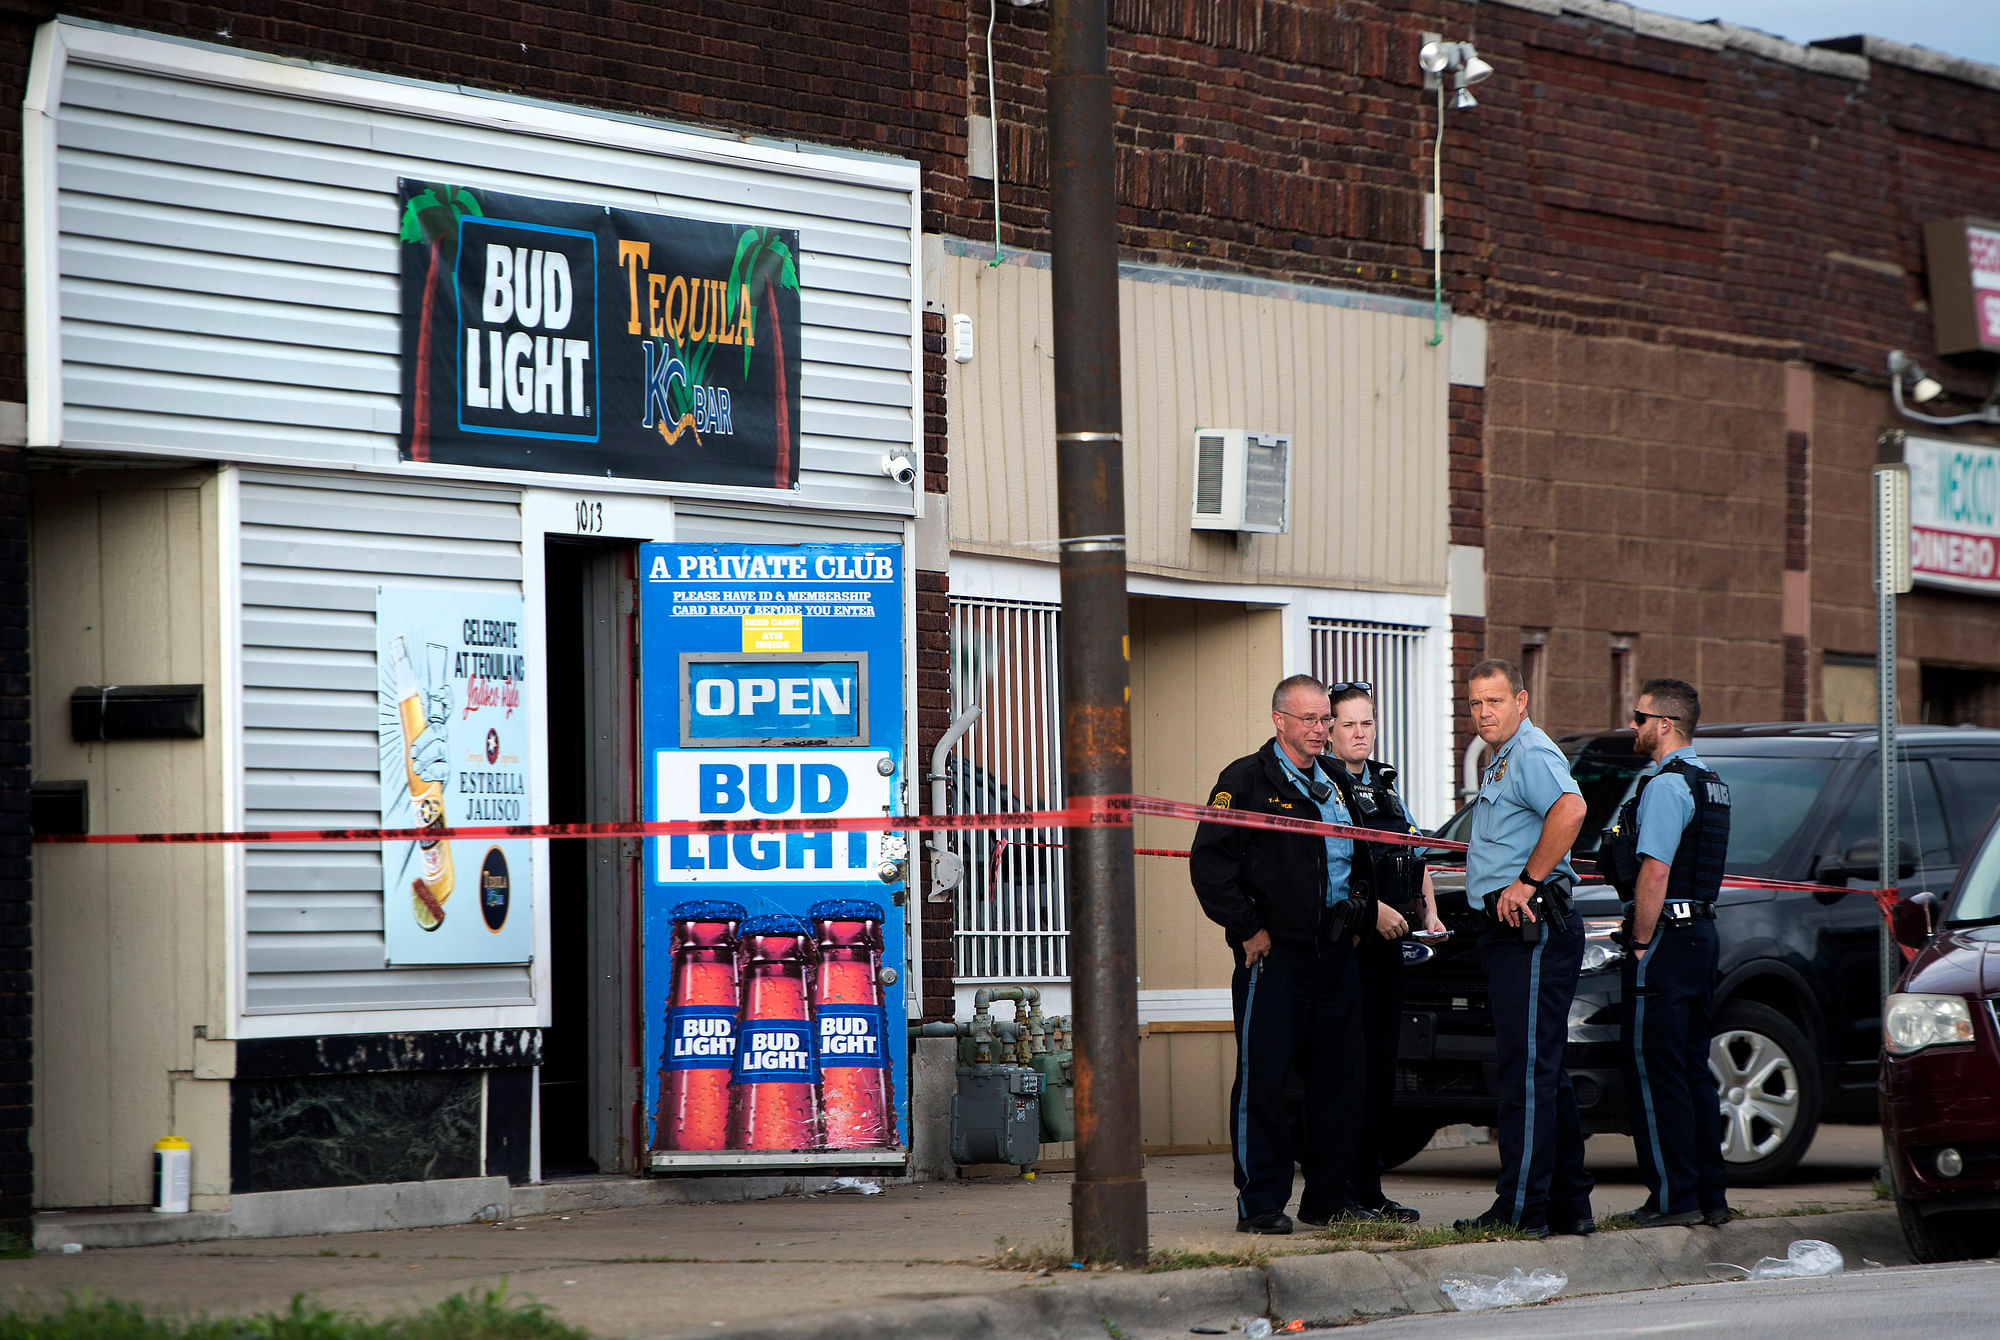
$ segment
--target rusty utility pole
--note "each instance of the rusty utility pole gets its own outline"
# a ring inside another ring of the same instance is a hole
[[[1060,646],[1065,780],[1071,800],[1127,794],[1131,788],[1129,686],[1112,83],[1108,70],[1105,0],[1054,0],[1051,30],[1050,117],[1052,277],[1062,610]],[[1132,828],[1094,824],[1067,832],[1076,1099],[1076,1168],[1072,1202],[1073,1248],[1079,1259],[1124,1264],[1146,1259],[1148,1242],[1139,1113],[1136,925]]]

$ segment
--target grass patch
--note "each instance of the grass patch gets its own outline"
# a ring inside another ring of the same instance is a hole
[[[1889,1182],[1877,1181],[1872,1185],[1872,1191],[1875,1199],[1879,1201],[1893,1201],[1895,1197],[1894,1188]]]
[[[9,1232],[0,1232],[0,1259],[31,1259],[36,1253],[30,1238],[22,1234]]]
[[[62,1309],[35,1316],[19,1313],[0,1314],[0,1340],[589,1340],[586,1332],[556,1320],[542,1302],[507,1299],[503,1287],[476,1294],[458,1294],[416,1313],[377,1322],[333,1311],[295,1296],[288,1310],[245,1317],[185,1319],[149,1316],[136,1303],[73,1297]]]
[[[1003,1236],[995,1238],[994,1268],[1023,1271],[1029,1273],[1070,1269],[1074,1260],[1068,1248],[1058,1244],[1012,1244]]]
[[[1271,1261],[1273,1254],[1269,1248],[1254,1243],[1224,1249],[1210,1248],[1155,1248],[1151,1252],[1144,1272],[1153,1273],[1211,1267],[1264,1267]]]
[[[1336,1221],[1306,1240],[1328,1244],[1330,1250],[1365,1250],[1385,1246],[1397,1250],[1408,1250],[1483,1242],[1524,1240],[1529,1236],[1510,1225],[1462,1230],[1446,1225],[1427,1226],[1390,1222],[1357,1223]]]

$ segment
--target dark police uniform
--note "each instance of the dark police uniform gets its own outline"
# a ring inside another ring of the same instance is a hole
[[[1382,1157],[1391,1118],[1395,1069],[1400,1043],[1405,964],[1402,940],[1385,939],[1375,932],[1372,922],[1361,930],[1355,950],[1361,995],[1362,1083],[1362,1116],[1348,1183],[1348,1196],[1363,1207],[1378,1208],[1387,1200],[1381,1184]],[[1414,848],[1362,842],[1357,851],[1349,886],[1393,907],[1415,927],[1423,921],[1423,861]],[[1358,777],[1337,760],[1329,767],[1356,826],[1407,834],[1417,834],[1395,785],[1396,769],[1369,760]]]
[[[1237,963],[1231,986],[1239,1064],[1230,1097],[1230,1126],[1239,1222],[1284,1210],[1291,1196],[1293,1160],[1284,1096],[1286,1075],[1295,1065],[1304,1087],[1304,1185],[1298,1217],[1321,1223],[1347,1210],[1345,1183],[1356,1123],[1351,1106],[1341,1101],[1359,1081],[1358,978],[1351,941],[1354,926],[1374,923],[1374,902],[1347,895],[1350,840],[1206,823],[1198,825],[1190,855],[1191,881],[1206,916],[1223,927]],[[1208,803],[1214,807],[1347,824],[1345,803],[1316,761],[1310,775],[1290,765],[1274,739],[1221,772]],[[1271,934],[1271,952],[1256,964],[1245,966],[1241,946],[1261,930]],[[1314,788],[1324,792],[1324,803],[1310,797]]]
[[[1640,858],[1649,856],[1670,866],[1664,906],[1648,946],[1627,955],[1622,968],[1626,1084],[1639,1168],[1652,1194],[1646,1206],[1660,1215],[1712,1214],[1726,1207],[1718,1090],[1709,1065],[1718,940],[1713,910],[1724,872],[1730,827],[1728,786],[1685,745],[1641,777],[1638,791],[1621,809],[1615,829],[1603,839],[1604,863],[1629,907]]]
[[[1538,938],[1530,945],[1515,928],[1486,919],[1478,937],[1494,1024],[1498,1071],[1498,1140],[1502,1163],[1494,1205],[1485,1215],[1529,1230],[1566,1229],[1593,1221],[1589,1198],[1593,1182],[1583,1163],[1583,1134],[1564,1060],[1569,1011],[1580,971],[1584,940],[1580,917],[1570,916],[1561,933],[1542,920]],[[1467,897],[1471,910],[1485,916],[1485,898],[1504,890],[1520,876],[1540,836],[1547,813],[1563,794],[1581,794],[1560,751],[1543,731],[1526,718],[1486,768],[1474,808],[1467,863]],[[1574,879],[1567,853],[1553,871]]]

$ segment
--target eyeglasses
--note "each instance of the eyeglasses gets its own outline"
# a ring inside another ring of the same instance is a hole
[[[1349,690],[1358,690],[1364,693],[1372,693],[1373,686],[1370,681],[1338,681],[1330,683],[1326,686],[1329,693],[1337,693]]]
[[[1308,727],[1329,727],[1335,719],[1332,715],[1303,715],[1289,712],[1282,709],[1277,709],[1280,714],[1292,717]]]
[[[1678,722],[1682,718],[1671,714],[1649,713],[1634,709],[1631,714],[1633,725],[1637,727],[1642,727],[1647,719],[1656,719],[1669,720]]]

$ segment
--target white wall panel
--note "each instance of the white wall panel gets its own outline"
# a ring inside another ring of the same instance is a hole
[[[519,592],[522,571],[518,493],[506,488],[428,483],[417,493],[381,478],[245,471],[240,484],[244,712],[243,800],[248,828],[373,827],[381,823],[375,611],[378,585],[477,584]],[[255,1014],[531,1003],[528,967],[387,969],[383,939],[381,853],[374,847],[250,847],[245,852],[246,1013]]]
[[[462,95],[316,72],[313,97],[287,96],[287,78],[269,87],[198,80],[229,62],[189,58],[185,75],[159,59],[128,61],[107,53],[134,41],[73,29],[56,128],[64,446],[132,446],[211,459],[396,467],[399,408],[397,177],[441,179],[507,192],[740,224],[797,228],[801,290],[801,486],[794,500],[911,513],[913,493],[879,474],[882,451],[915,446],[915,165],[777,151],[611,122],[595,137],[583,118]],[[568,133],[524,126],[573,122]]]

